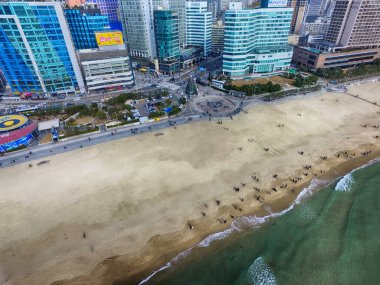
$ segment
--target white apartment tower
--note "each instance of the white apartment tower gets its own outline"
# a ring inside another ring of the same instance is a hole
[[[204,50],[204,55],[206,56],[210,53],[211,49],[212,23],[212,13],[207,11],[207,4],[206,0],[201,2],[186,2],[186,38],[187,45],[202,46]]]

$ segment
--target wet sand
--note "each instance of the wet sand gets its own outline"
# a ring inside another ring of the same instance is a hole
[[[53,156],[46,159],[49,163],[29,168],[27,163],[0,170],[0,284],[135,284],[168,261],[177,254],[211,234],[229,226],[234,217],[251,214],[262,215],[285,208],[314,177],[334,176],[365,162],[377,155],[380,130],[372,127],[380,124],[379,107],[344,94],[334,93],[323,93],[319,95],[293,98],[250,108],[247,113],[217,125],[217,121],[195,123],[164,130],[162,137],[150,133]],[[369,85],[349,87],[356,94],[373,97],[380,87],[379,82]],[[359,152],[373,151],[364,157]],[[312,166],[310,170],[304,168],[307,164]]]

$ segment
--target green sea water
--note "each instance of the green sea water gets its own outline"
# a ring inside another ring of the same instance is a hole
[[[240,225],[220,235],[228,237],[210,242],[210,238],[190,250],[186,256],[182,255],[143,284],[184,285],[235,285],[294,284],[380,284],[380,162],[354,171],[319,191],[301,203],[295,204],[293,208],[280,216],[267,219],[265,223],[253,229],[235,230],[243,227],[250,223],[255,224],[255,219],[240,220]],[[219,236],[215,235],[211,239]]]

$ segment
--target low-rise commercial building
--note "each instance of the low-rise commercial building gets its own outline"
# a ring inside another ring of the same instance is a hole
[[[348,68],[353,67],[359,64],[371,63],[376,59],[380,59],[380,48],[368,49],[359,49],[347,51],[334,52],[322,51],[318,49],[307,47],[295,47],[293,55],[293,63],[297,65],[297,66],[301,66],[312,70],[316,70],[322,68]]]
[[[99,47],[98,49],[90,49],[77,51],[87,87],[89,93],[109,91],[110,90],[120,90],[132,87],[135,83],[129,54],[127,48],[123,42],[121,31],[113,31],[113,33],[108,32],[104,33],[96,33],[96,36]]]
[[[203,47],[195,46],[188,46],[185,48],[180,50],[180,60],[181,68],[187,68],[192,66],[198,63],[202,60],[204,54],[203,53]]]

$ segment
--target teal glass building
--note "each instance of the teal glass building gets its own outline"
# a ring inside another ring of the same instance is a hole
[[[11,88],[12,92],[17,93],[25,92],[48,93],[74,93],[85,92],[83,80],[64,16],[61,6],[58,2],[30,2],[26,3],[22,2],[8,2],[6,3],[0,3],[0,66]]]
[[[180,66],[180,59],[179,36],[178,14],[172,11],[168,10],[155,10],[154,13],[155,31],[157,54],[158,59],[159,63],[159,70],[164,73],[168,73],[171,74],[179,70]]]
[[[98,48],[95,36],[95,31],[104,31],[110,29],[110,25],[108,17],[106,15],[102,15],[100,9],[96,8],[92,8],[88,6],[84,6],[77,8],[65,9],[64,12],[70,31],[71,35],[74,45],[77,50],[82,49],[87,49]]]
[[[289,69],[293,52],[293,48],[288,45],[288,39],[293,9],[284,7],[267,8],[228,10],[225,13],[225,31],[223,61],[223,73],[231,78],[240,79],[272,75],[280,73]]]

